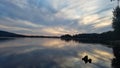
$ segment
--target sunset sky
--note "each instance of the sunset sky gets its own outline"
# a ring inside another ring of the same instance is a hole
[[[2,30],[16,33],[20,34],[33,35],[56,35],[69,34],[88,33],[99,33],[107,31],[112,29],[111,22],[112,24],[112,13],[113,9],[115,6],[114,2],[110,2],[110,0],[0,0],[0,30]]]

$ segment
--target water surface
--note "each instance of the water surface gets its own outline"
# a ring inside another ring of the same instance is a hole
[[[105,45],[97,44],[93,44],[77,43],[73,41],[67,42],[63,41],[59,39],[51,39],[33,38],[21,38],[17,39],[13,39],[1,40],[0,43],[0,68],[112,68],[111,63],[112,65],[112,60],[114,57],[113,53],[113,49],[111,48],[106,47]],[[89,63],[85,64],[82,60],[83,57],[85,56],[88,55],[88,57],[92,59],[92,63]]]

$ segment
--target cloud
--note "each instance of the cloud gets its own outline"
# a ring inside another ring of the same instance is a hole
[[[53,27],[43,28],[42,31],[48,33],[46,34],[56,35],[69,34],[74,34],[78,33],[78,31],[71,28],[69,28],[62,26],[56,26],[58,27]]]
[[[42,25],[39,25],[28,21],[16,19],[6,18],[1,18],[0,21],[2,25],[12,26],[10,27],[14,26],[19,27],[24,27],[29,28],[27,27],[32,28],[42,27]],[[6,24],[6,22],[7,22],[7,23]]]
[[[89,16],[82,17],[84,18],[82,20],[83,24],[90,24],[95,22],[99,17],[98,15],[91,15]]]
[[[111,21],[108,20],[100,23],[95,24],[94,27],[98,29],[98,28],[102,28],[107,26],[111,26]]]
[[[112,12],[113,5],[114,3],[109,2],[111,1],[103,0],[94,0],[90,1],[86,0],[11,0],[0,0],[0,25],[7,27],[11,27],[20,28],[15,30],[13,28],[9,29],[8,28],[4,29],[1,26],[0,28],[1,30],[5,30],[20,33],[32,34],[39,35],[47,35],[51,34],[59,35],[68,33],[71,34],[80,33],[85,32],[83,33],[94,32],[98,32],[105,31],[100,29],[112,30],[111,29],[113,28],[108,28],[109,25],[111,25],[110,21],[112,17]],[[23,30],[23,32],[21,28],[25,28]],[[61,29],[57,29],[57,27],[59,28]],[[27,29],[29,30],[26,30]]]

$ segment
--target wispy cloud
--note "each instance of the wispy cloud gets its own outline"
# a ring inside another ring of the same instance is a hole
[[[94,0],[90,1],[86,0],[0,0],[0,25],[1,25],[0,29],[14,32],[18,33],[22,33],[38,35],[58,35],[70,33],[71,34],[79,33],[86,32],[84,33],[91,32],[103,32],[107,30],[111,30],[112,29],[110,25],[111,25],[112,12],[112,8],[114,7],[113,3],[107,0]],[[16,30],[13,28],[11,27],[15,27],[16,29]],[[3,29],[4,28],[6,29]],[[103,29],[105,30],[102,30]]]

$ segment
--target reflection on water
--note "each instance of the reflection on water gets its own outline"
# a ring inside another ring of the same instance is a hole
[[[111,68],[111,62],[114,57],[114,55],[112,53],[112,48],[109,48],[99,44],[87,44],[77,43],[73,41],[67,42],[63,41],[59,39],[43,39],[35,38],[37,39],[29,38],[22,38],[20,39],[13,39],[6,41],[2,42],[1,40],[0,45],[0,68]],[[87,55],[92,59],[92,63],[86,64],[82,61],[82,58]]]
[[[113,58],[112,63],[112,68],[120,68],[120,46],[118,47],[113,47],[113,51],[115,58]]]

